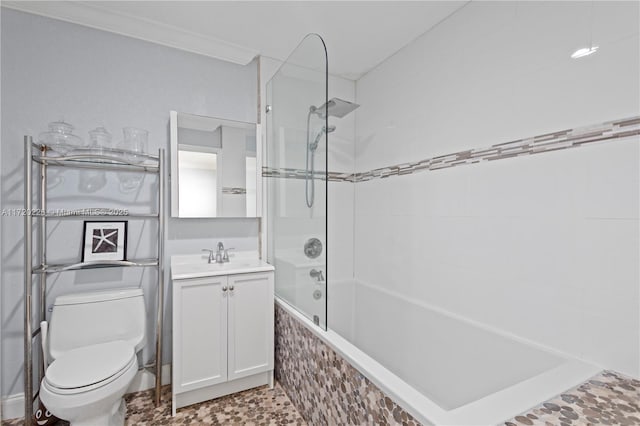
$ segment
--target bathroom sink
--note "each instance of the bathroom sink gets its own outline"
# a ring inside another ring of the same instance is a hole
[[[231,257],[230,262],[220,263],[207,263],[207,256],[197,255],[180,255],[172,256],[171,261],[171,279],[183,279],[211,276],[237,274],[245,273],[270,271],[274,269],[273,266],[265,262],[257,257],[257,253],[253,254],[239,253]]]

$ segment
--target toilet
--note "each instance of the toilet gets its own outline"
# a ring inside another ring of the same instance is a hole
[[[41,383],[39,395],[42,402],[53,415],[70,422],[72,426],[123,425],[126,409],[123,397],[138,370],[137,352],[143,348],[146,342],[145,333],[146,321],[145,304],[142,290],[135,288],[72,294],[56,297],[49,323],[43,323],[43,351],[46,368],[45,376]]]

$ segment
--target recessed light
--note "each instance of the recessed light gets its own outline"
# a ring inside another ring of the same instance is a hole
[[[571,56],[572,59],[575,59],[588,56],[591,55],[597,51],[599,47],[597,46],[593,46],[589,47],[581,48],[575,51]]]

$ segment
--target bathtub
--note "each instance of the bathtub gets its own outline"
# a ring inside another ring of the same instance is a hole
[[[452,425],[495,425],[563,392],[597,374],[601,368],[493,329],[480,325],[430,306],[399,297],[383,289],[357,282],[330,283],[329,292],[328,330],[324,331],[281,299],[276,298],[277,304],[364,376],[409,414],[423,424]]]

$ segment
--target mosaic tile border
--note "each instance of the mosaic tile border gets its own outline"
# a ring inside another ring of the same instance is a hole
[[[563,130],[542,135],[492,145],[488,147],[466,150],[444,155],[428,158],[420,161],[400,164],[371,170],[366,172],[350,173],[328,172],[328,177],[322,172],[313,173],[315,179],[339,182],[350,182],[355,183],[395,176],[400,176],[425,171],[434,171],[459,166],[550,152],[578,147],[592,143],[618,140],[629,137],[640,135],[640,116],[628,118],[580,128]],[[263,177],[303,179],[307,176],[307,171],[300,169],[276,169],[263,167]]]
[[[234,187],[224,187],[222,188],[222,192],[223,194],[236,195],[243,195],[247,193],[246,188]]]
[[[308,424],[319,425],[398,425],[417,426],[421,424],[388,397],[377,387],[297,320],[276,303],[275,316],[276,343],[275,348],[275,370],[276,378],[292,403]]]
[[[327,180],[337,182],[354,182],[354,178],[355,174],[347,172],[343,173],[337,172],[329,172],[325,173],[320,171],[317,171],[312,174],[307,172],[303,169],[283,168],[277,169],[275,168],[263,167],[262,176],[265,177],[277,178],[294,179],[304,179],[308,176],[313,176],[313,179],[322,181]]]
[[[579,425],[640,425],[640,380],[629,378],[612,371],[604,371],[592,379],[532,409],[505,422],[504,426],[512,426],[533,425],[537,426],[558,425],[564,426]]]

